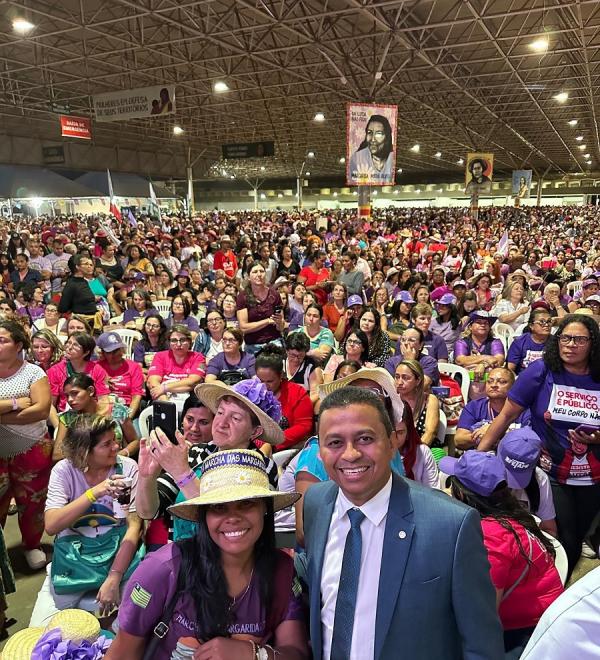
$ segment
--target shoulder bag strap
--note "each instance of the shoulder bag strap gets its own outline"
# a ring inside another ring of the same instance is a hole
[[[146,647],[142,660],[153,660],[156,656],[157,647],[160,642],[167,634],[170,628],[170,622],[180,594],[179,588],[177,588],[163,611],[163,615],[153,630],[151,639]]]
[[[526,576],[529,571],[530,567],[530,562],[532,558],[533,548],[530,534],[526,531],[529,544],[528,561],[524,569],[520,575],[510,588],[504,592],[501,601],[502,602],[508,597],[523,580]]]

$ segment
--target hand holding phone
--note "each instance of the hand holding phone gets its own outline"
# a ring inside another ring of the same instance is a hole
[[[168,401],[155,401],[152,405],[152,429],[160,428],[164,433],[172,444],[178,444],[175,435],[177,428],[177,409],[175,403]]]

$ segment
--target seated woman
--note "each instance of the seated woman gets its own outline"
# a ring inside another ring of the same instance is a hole
[[[223,332],[222,339],[223,351],[214,356],[214,357],[207,366],[205,382],[210,383],[218,380],[228,385],[232,385],[242,380],[252,378],[255,374],[255,357],[247,353],[241,349],[243,342],[243,333],[237,328],[228,328]]]
[[[553,323],[552,318],[548,310],[543,307],[539,307],[532,310],[529,319],[528,325],[522,335],[515,337],[509,347],[507,354],[507,367],[518,374],[530,364],[542,358],[544,349],[548,339],[550,336]]]
[[[63,353],[63,345],[56,335],[47,329],[37,331],[33,335],[31,341],[32,346],[29,361],[40,366],[46,373],[50,367],[57,363],[61,360]]]
[[[270,489],[263,458],[258,452],[244,450],[226,450],[223,457],[212,456],[203,463],[200,483],[201,495],[172,508],[173,514],[196,524],[197,531],[194,537],[167,546],[150,555],[134,573],[126,590],[119,614],[119,631],[106,656],[106,660],[116,660],[149,657],[160,659],[173,657],[173,652],[187,650],[186,658],[201,648],[204,656],[215,660],[257,658],[272,660],[306,660],[310,657],[301,608],[300,595],[294,592],[295,577],[292,558],[275,548],[274,512],[298,500],[298,493],[282,493]],[[138,592],[151,595],[141,607]],[[241,536],[234,534],[241,525],[248,531]],[[167,634],[155,635],[161,622]]]
[[[131,293],[131,306],[124,311],[122,324],[127,328],[139,330],[143,327],[144,319],[150,314],[156,312],[153,306],[152,298],[148,292],[142,289],[134,289]]]
[[[68,430],[83,414],[97,414],[98,408],[98,402],[95,395],[94,383],[91,377],[86,374],[76,373],[66,379],[64,389],[69,409],[59,414],[54,438],[53,455],[53,461],[60,461],[64,456],[62,446]],[[115,437],[120,446],[119,455],[126,456],[136,456],[139,449],[139,440],[132,426],[115,423]]]
[[[32,331],[34,332],[46,329],[57,337],[61,334],[60,328],[64,325],[65,321],[62,320],[58,312],[58,306],[53,302],[49,302],[45,307],[43,317],[35,321],[32,327]]]
[[[266,345],[256,358],[256,375],[273,394],[280,403],[282,415],[279,424],[283,431],[284,440],[273,448],[277,451],[301,446],[310,436],[313,430],[313,405],[308,393],[302,385],[284,379],[284,361],[285,351],[276,345]]]
[[[431,322],[431,331],[436,335],[443,338],[449,355],[453,354],[454,347],[455,343],[459,338],[462,331],[462,324],[456,307],[457,299],[453,294],[448,293],[441,296],[434,304],[437,315]]]
[[[284,363],[285,369],[285,374],[288,381],[299,384],[307,391],[314,406],[319,399],[318,389],[319,385],[323,383],[323,371],[313,358],[307,355],[310,349],[310,342],[307,336],[302,333],[290,333],[285,340],[286,358]]]
[[[221,303],[221,311],[227,328],[239,328],[239,322],[237,318],[237,299],[236,295],[229,293],[225,294]]]
[[[369,307],[364,310],[359,319],[359,328],[364,332],[368,339],[369,343],[369,350],[368,361],[374,363],[377,367],[382,367],[390,356],[391,352],[391,345],[389,337],[386,331],[382,330],[381,325],[381,315],[376,309]]]
[[[439,362],[447,362],[449,357],[447,347],[443,338],[430,331],[433,315],[433,309],[429,304],[417,303],[411,311],[411,317],[412,325],[423,333],[424,339],[423,352]],[[401,352],[400,339],[396,344],[396,356]]]
[[[68,320],[62,325],[59,333],[59,337],[63,343],[67,340],[66,339],[76,332],[82,332],[91,335],[92,333],[92,328],[85,318],[76,314],[72,314]]]
[[[406,477],[418,482],[427,487],[439,489],[440,485],[439,471],[434,457],[429,446],[423,443],[415,426],[410,405],[405,405],[401,422],[396,424],[395,435],[395,445],[401,460]]]
[[[398,341],[403,333],[411,325],[410,313],[415,302],[409,291],[399,291],[396,295],[395,299],[387,316],[387,331],[391,341],[395,342]]]
[[[213,309],[208,312],[206,319],[206,327],[199,332],[194,342],[193,350],[204,355],[208,363],[219,354],[223,352],[224,348],[222,343],[223,337],[226,327],[225,319],[220,311]]]
[[[310,342],[310,349],[307,355],[315,359],[318,364],[322,366],[326,364],[333,350],[335,342],[333,334],[329,329],[322,326],[321,323],[323,314],[322,309],[317,303],[312,303],[307,306],[304,316],[304,325],[294,332],[302,333],[306,335]]]
[[[254,441],[259,439],[270,444],[278,444],[284,440],[283,433],[277,422],[281,415],[281,405],[259,380],[254,378],[239,383],[230,388],[220,383],[205,383],[197,387],[195,391],[197,398],[213,417],[207,417],[206,412],[201,420],[211,420],[210,434],[206,426],[190,437],[190,431],[186,432],[186,425],[190,428],[200,413],[192,414],[191,408],[197,409],[197,404],[184,407],[183,424],[183,434],[176,433],[177,445],[173,445],[160,430],[151,433],[150,440],[142,440],[139,459],[140,473],[137,507],[140,516],[147,520],[162,518],[173,503],[198,496],[202,461],[210,455],[223,449],[258,449]],[[175,519],[173,529],[173,538],[177,540],[195,535],[194,526]],[[278,474],[275,462],[265,456],[264,460],[271,484],[276,487]]]
[[[335,333],[340,323],[345,324],[345,316],[347,296],[347,290],[346,285],[340,282],[336,282],[333,286],[331,296],[331,301],[324,305],[323,310],[323,317],[331,331]]]
[[[440,374],[437,361],[429,355],[424,352],[424,335],[422,331],[415,327],[411,327],[404,332],[399,343],[400,351],[396,346],[396,354],[388,359],[383,367],[393,376],[395,375],[396,367],[406,359],[410,359],[418,361],[424,371],[425,377],[425,386],[438,385],[440,378]]]
[[[169,346],[167,337],[168,329],[161,315],[157,313],[151,313],[145,319],[141,332],[142,338],[135,343],[133,350],[133,360],[137,363],[141,364],[145,375],[152,362],[155,353],[162,351],[168,350]]]
[[[67,340],[64,346],[64,358],[49,369],[47,373],[52,395],[52,403],[58,412],[66,411],[66,398],[64,390],[64,384],[68,376],[77,373],[86,373],[92,377],[99,405],[99,414],[106,414],[110,407],[108,377],[104,370],[97,362],[91,361],[96,345],[92,336],[83,332],[74,332]]]
[[[445,438],[437,438],[437,432],[440,416],[439,402],[436,396],[425,391],[425,376],[422,368],[417,360],[406,359],[396,367],[395,376],[395,382],[398,393],[406,405],[411,408],[416,429],[421,439],[422,443],[430,447],[435,446],[442,447]]]
[[[119,445],[115,436],[115,422],[99,415],[81,415],[68,431],[63,446],[65,458],[55,465],[51,473],[45,510],[45,526],[47,535],[56,536],[52,566],[38,595],[29,626],[45,626],[52,616],[63,609],[76,608],[82,598],[92,589],[96,590],[101,614],[106,615],[118,607],[121,601],[120,589],[139,559],[136,555],[141,535],[141,522],[135,512],[135,498],[138,468],[132,459],[118,455]],[[97,546],[98,539],[107,533],[115,537],[114,554],[105,562],[97,564],[86,587],[82,590],[80,585],[68,585],[65,578],[70,574],[67,554],[70,544]],[[129,505],[119,503],[129,495]]]
[[[356,361],[362,366],[369,368],[377,366],[368,360],[369,348],[369,343],[367,335],[361,330],[358,329],[349,333],[344,345],[345,349],[343,354],[332,355],[323,372],[323,379],[326,384],[335,380],[334,375],[342,362],[347,361]]]
[[[497,319],[484,310],[470,313],[470,321],[461,338],[455,343],[455,363],[466,368],[470,372],[472,381],[469,391],[469,400],[484,397],[485,380],[490,369],[504,365],[505,355],[503,343],[494,337],[492,326]]]
[[[511,280],[504,287],[501,298],[496,300],[495,304],[492,309],[493,315],[497,317],[500,322],[509,325],[513,330],[525,323],[530,311],[530,305],[525,296],[525,289],[519,280]]]
[[[202,354],[191,351],[192,339],[191,333],[186,326],[176,324],[170,328],[167,336],[169,344],[169,350],[156,352],[148,372],[147,385],[152,400],[168,400],[172,398],[182,403],[195,386],[204,380],[205,374],[205,359]]]
[[[178,295],[173,298],[169,317],[165,321],[168,328],[173,327],[175,325],[184,325],[191,333],[194,339],[200,330],[198,322],[192,315],[192,309],[188,300],[184,296]]]
[[[555,551],[552,544],[539,528],[533,516],[522,507],[508,488],[505,468],[498,457],[488,453],[468,450],[458,460],[447,456],[440,460],[440,470],[451,477],[451,493],[454,498],[476,509],[480,513],[484,541],[491,567],[491,578],[496,590],[499,616],[504,629],[505,651],[516,658],[525,646],[543,612],[564,590],[554,562]]]

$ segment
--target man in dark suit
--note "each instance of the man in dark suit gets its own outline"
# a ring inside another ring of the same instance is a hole
[[[460,660],[499,660],[504,658],[502,631],[496,611],[496,600],[477,512],[438,493],[391,473],[393,427],[380,397],[365,388],[346,387],[330,394],[321,405],[319,428],[320,456],[331,480],[312,486],[304,497],[304,527],[308,566],[311,641],[315,660]]]

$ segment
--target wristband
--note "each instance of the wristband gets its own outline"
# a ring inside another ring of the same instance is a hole
[[[14,397],[12,397],[12,410],[13,412],[19,410],[16,398]]]
[[[167,392],[166,388],[166,384],[164,382],[162,385],[162,390],[163,394],[166,394]]]
[[[86,489],[85,494],[88,500],[93,504],[97,502],[97,499],[94,494],[92,489],[91,488],[87,490]]]
[[[180,489],[181,488],[182,488],[192,481],[196,478],[196,475],[191,469],[185,476],[176,482]]]
[[[255,642],[252,640],[244,640],[247,641],[251,644],[252,648],[252,660],[255,660],[256,656],[256,647],[257,649]]]

